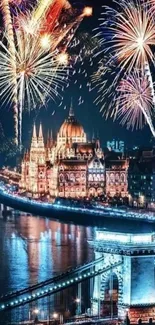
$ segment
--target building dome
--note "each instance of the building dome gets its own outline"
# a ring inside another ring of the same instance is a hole
[[[71,107],[69,113],[69,115],[67,119],[65,120],[60,128],[59,133],[58,132],[59,139],[61,138],[65,139],[72,140],[72,142],[85,142],[86,140],[86,136],[83,128],[79,122],[75,118],[72,106]]]
[[[80,124],[75,118],[76,117],[72,116],[68,115],[70,116],[65,120],[60,129],[59,134],[62,137],[70,138],[75,137],[82,137],[84,133],[84,129],[83,128]]]

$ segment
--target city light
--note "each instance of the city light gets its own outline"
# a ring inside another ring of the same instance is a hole
[[[22,197],[18,195],[14,195],[13,193],[9,193],[9,189],[3,184],[3,186],[1,182],[0,188],[0,192],[2,196],[8,197],[8,199],[14,200],[19,203],[24,203],[25,207],[28,203],[29,209],[31,205],[32,206],[40,207],[45,210],[50,209],[51,211],[56,209],[57,210],[59,209],[63,211],[73,211],[76,213],[92,214],[91,215],[104,217],[106,216],[110,218],[111,217],[124,219],[147,220],[151,220],[151,221],[155,220],[155,216],[154,213],[149,212],[145,213],[146,212],[140,212],[140,213],[130,210],[122,209],[122,210],[115,208],[109,207],[105,207],[97,206],[97,204],[95,208],[90,208],[76,207],[63,204],[58,204],[54,203],[54,204],[46,202],[40,202],[33,199],[30,200],[26,197]],[[125,239],[121,237],[122,242]]]

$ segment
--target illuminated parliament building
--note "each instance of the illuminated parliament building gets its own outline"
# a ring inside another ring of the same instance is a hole
[[[127,196],[127,176],[128,164],[127,160],[121,158],[114,160],[107,160],[98,140],[92,139],[91,143],[87,140],[87,136],[83,128],[75,117],[72,106],[71,105],[68,118],[64,121],[59,130],[55,142],[50,136],[45,143],[41,125],[40,124],[39,133],[37,136],[36,126],[33,127],[33,133],[31,143],[30,150],[25,153],[22,163],[21,170],[20,191],[29,193],[34,197],[40,197],[44,195],[48,195],[52,197],[63,197],[74,198],[95,197],[105,195],[112,197],[116,195],[119,195],[123,197]]]

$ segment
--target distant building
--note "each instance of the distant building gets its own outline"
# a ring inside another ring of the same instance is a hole
[[[105,162],[106,166],[106,195],[109,197],[119,196],[123,197],[127,197],[128,195],[128,164],[129,164],[127,159],[119,159],[115,157],[109,159],[107,158]]]
[[[154,151],[143,151],[140,157],[135,159],[130,160],[128,172],[128,189],[130,201],[130,204],[136,206],[142,207],[147,206],[154,207],[155,203],[155,156]]]
[[[118,140],[113,139],[112,141],[107,141],[107,148],[112,151],[124,153],[125,147],[124,141]]]
[[[100,145],[99,139],[89,142],[82,126],[76,119],[74,115],[73,109],[71,106],[68,118],[63,123],[57,135],[56,142],[50,136],[45,143],[41,125],[40,124],[39,134],[37,137],[36,127],[34,126],[30,150],[25,153],[22,163],[21,170],[20,192],[26,192],[35,198],[46,195],[53,197],[68,197],[72,198],[93,197],[101,196],[106,194],[111,197],[115,195],[122,196],[127,196],[127,170],[128,166],[126,160],[119,158],[110,162],[110,157],[105,160],[104,157],[104,153]]]

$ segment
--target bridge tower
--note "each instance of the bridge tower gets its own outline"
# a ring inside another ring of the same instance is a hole
[[[96,314],[113,317],[117,314],[120,319],[125,319],[128,315],[131,323],[137,323],[138,318],[143,320],[141,321],[147,321],[151,318],[155,321],[155,234],[133,234],[112,233],[101,230],[96,230],[95,240],[90,243],[94,246],[95,256],[96,259],[104,255],[104,260],[100,262],[100,265],[96,265],[96,268],[100,269],[104,263],[105,266],[115,262],[122,262],[119,266],[112,271],[109,271],[95,278],[92,305],[92,311],[94,315]]]

